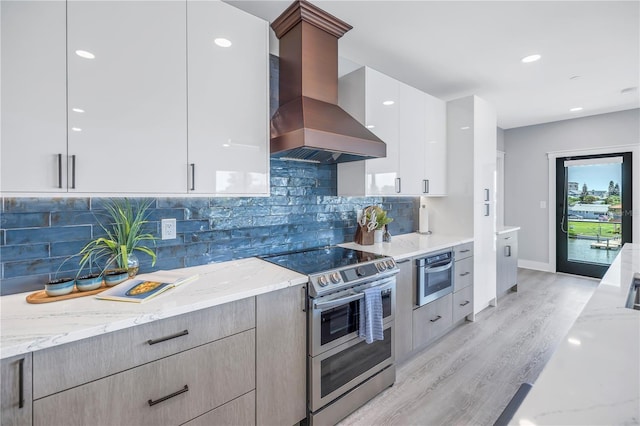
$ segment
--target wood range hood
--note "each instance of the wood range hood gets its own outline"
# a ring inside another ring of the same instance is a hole
[[[338,39],[353,27],[320,9],[307,1],[295,1],[271,25],[279,41],[280,66],[279,71],[279,107],[271,121],[271,156],[283,159],[319,163],[336,163],[386,157],[386,144],[345,111],[338,106]]]

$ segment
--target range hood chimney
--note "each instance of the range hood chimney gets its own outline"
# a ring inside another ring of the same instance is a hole
[[[338,106],[338,39],[353,27],[304,0],[293,2],[271,25],[280,42],[279,97],[279,108],[271,119],[271,156],[277,158],[318,163],[335,163],[386,157],[386,144]]]

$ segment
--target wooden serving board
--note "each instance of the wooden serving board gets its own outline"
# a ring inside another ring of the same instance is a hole
[[[29,294],[26,298],[27,303],[36,304],[55,302],[58,301],[71,299],[93,295],[97,294],[109,288],[103,282],[101,286],[95,290],[85,291],[79,291],[74,287],[72,292],[64,295],[56,296],[48,296],[45,290],[42,290]]]

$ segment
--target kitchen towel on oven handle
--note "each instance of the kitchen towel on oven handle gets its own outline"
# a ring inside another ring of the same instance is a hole
[[[369,344],[376,340],[384,340],[383,327],[383,315],[381,287],[373,287],[363,290],[364,296],[360,301],[359,330],[359,337],[363,338]]]

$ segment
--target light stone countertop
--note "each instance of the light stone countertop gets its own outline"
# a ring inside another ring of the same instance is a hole
[[[372,245],[361,245],[354,243],[350,243],[340,244],[340,246],[393,257],[396,261],[411,257],[417,256],[447,248],[464,243],[473,242],[473,238],[457,236],[437,234],[429,234],[409,233],[411,234],[393,235],[390,243],[376,243]]]
[[[601,281],[594,294],[542,372],[513,418],[511,424],[520,425],[627,425],[640,423],[640,311],[624,308],[632,281],[634,272],[640,272],[640,244],[625,244]]]
[[[306,276],[256,258],[247,258],[238,260],[182,269],[186,275],[199,274],[199,279],[163,293],[143,303],[134,303],[104,300],[99,300],[92,296],[41,304],[30,304],[26,302],[27,292],[0,297],[0,358],[5,358],[87,338],[137,325],[194,311],[278,290],[308,282]]]
[[[508,226],[504,225],[506,226],[501,226],[497,228],[496,234],[499,235],[511,232],[517,231],[521,229],[521,227],[517,226]]]

